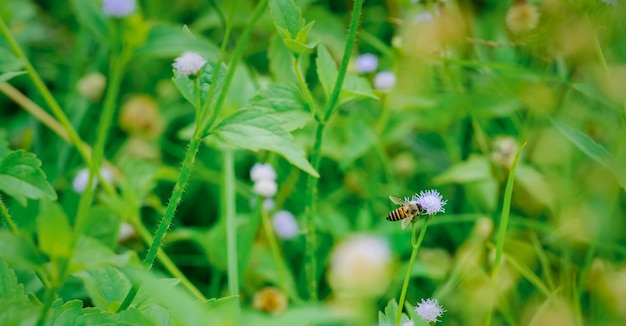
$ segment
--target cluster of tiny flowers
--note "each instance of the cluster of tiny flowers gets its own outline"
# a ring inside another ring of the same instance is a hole
[[[102,5],[103,11],[105,15],[118,18],[122,18],[127,16],[132,13],[135,9],[136,3],[135,5],[135,0],[104,0]]]
[[[366,53],[361,55],[356,59],[356,69],[361,73],[368,73],[376,71],[378,67],[378,58],[374,55],[370,53]]]
[[[297,236],[299,232],[299,228],[296,220],[293,214],[288,211],[284,210],[280,210],[272,216],[272,224],[274,229],[277,236],[282,239],[287,240],[291,239]]]
[[[442,213],[446,211],[443,206],[447,203],[447,200],[443,200],[442,195],[438,191],[434,190],[428,190],[426,191],[421,191],[418,195],[414,195],[411,201],[416,203],[422,207],[428,215],[433,215],[440,212]]]
[[[439,322],[438,318],[441,317],[446,310],[440,305],[437,299],[425,299],[427,300],[422,299],[415,308],[416,313],[423,319],[430,323]]]
[[[78,193],[83,193],[87,186],[90,175],[89,169],[84,168],[79,171],[74,178],[72,184],[73,190]],[[109,168],[103,167],[100,172],[103,178],[109,182],[113,181],[113,172]],[[95,177],[92,183],[92,189],[96,187],[98,183],[98,179]]]
[[[182,54],[174,60],[173,67],[181,76],[189,76],[196,75],[200,70],[207,62],[201,55],[195,52],[187,51]]]
[[[266,198],[271,198],[276,194],[277,190],[277,185],[276,181],[277,175],[273,167],[269,164],[264,164],[256,163],[252,168],[250,174],[251,179],[254,183],[253,190],[256,194]]]

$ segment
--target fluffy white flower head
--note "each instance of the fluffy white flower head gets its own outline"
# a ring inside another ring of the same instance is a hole
[[[270,164],[266,164],[256,163],[252,168],[250,172],[250,176],[252,181],[257,182],[261,180],[276,180],[277,176],[276,172]]]
[[[328,277],[330,286],[338,295],[347,297],[360,296],[372,297],[380,295],[386,291],[391,279],[390,267],[391,259],[391,252],[388,242],[379,237],[368,235],[357,235],[339,244],[333,251],[330,258],[330,265]]]
[[[403,323],[402,326],[414,326],[414,323],[412,319],[409,319],[409,320]]]
[[[368,53],[361,55],[357,57],[356,62],[356,69],[361,73],[368,73],[373,72],[377,69],[378,65],[378,59],[375,55]]]
[[[127,16],[132,13],[135,9],[136,3],[135,5],[135,0],[104,0],[102,6],[104,14],[112,17],[121,18]]]
[[[396,79],[394,73],[390,71],[382,71],[384,72],[380,72],[375,76],[374,83],[374,87],[379,90],[388,90],[394,87],[396,83]]]
[[[440,212],[446,212],[443,206],[447,203],[446,199],[445,201],[439,192],[435,190],[428,190],[426,191],[421,191],[417,197],[413,195],[413,200],[418,204],[425,210],[427,215],[433,215]]]
[[[263,179],[258,181],[254,183],[253,190],[255,193],[263,197],[267,198],[272,197],[276,194],[277,190],[277,183],[273,180],[267,180]]]
[[[425,300],[423,299],[419,302],[415,308],[416,313],[423,319],[430,323],[437,322],[439,321],[438,318],[441,317],[446,310],[440,305],[437,299],[429,299],[431,298]]]
[[[90,174],[89,169],[85,168],[79,171],[74,178],[72,182],[72,187],[75,192],[79,193],[83,193],[87,187],[88,181]],[[104,167],[99,171],[102,177],[109,182],[113,181],[113,172],[108,168]],[[92,185],[92,189],[95,189],[98,183],[98,179],[94,178]]]
[[[197,74],[207,61],[199,54],[195,52],[187,51],[175,59],[172,65],[175,70],[182,76],[188,76]]]
[[[276,233],[279,238],[287,240],[293,238],[297,236],[299,232],[299,228],[296,220],[294,216],[289,211],[282,210],[275,213],[272,218],[272,224]]]

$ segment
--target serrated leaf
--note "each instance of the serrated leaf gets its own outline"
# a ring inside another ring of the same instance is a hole
[[[269,3],[270,12],[274,23],[279,32],[281,29],[288,33],[289,36],[296,36],[304,26],[305,22],[302,16],[300,8],[296,6],[293,0],[270,0]]]
[[[275,35],[270,39],[270,43],[267,54],[269,62],[269,67],[273,77],[277,80],[288,82],[297,82],[297,78],[292,65],[292,58],[290,53],[281,38]],[[300,59],[305,60],[309,56]],[[301,69],[306,70],[306,66]],[[304,67],[304,64],[300,65]]]
[[[86,270],[75,273],[74,275],[83,281],[85,288],[95,307],[99,308],[105,311],[115,312],[123,301],[131,286],[130,282],[124,273],[113,267],[103,267],[94,269]]]
[[[17,76],[18,76],[28,73],[25,71],[15,71],[13,72],[8,72],[1,74],[0,75],[0,83],[6,82],[7,81]]]
[[[197,103],[195,93],[195,85],[196,81],[186,76],[175,75],[172,79],[176,87],[187,101],[198,110],[202,108],[205,104],[211,84],[212,79],[215,69],[215,65],[212,63],[207,63],[202,70],[198,79],[200,90],[200,104]],[[222,87],[227,68],[223,64],[220,69],[216,88],[213,93],[213,98],[208,99],[211,103],[216,99]]]
[[[306,158],[305,152],[294,144],[292,135],[280,127],[275,119],[264,115],[262,111],[244,108],[232,114],[220,122],[214,131],[223,141],[233,146],[254,151],[263,150],[269,150],[281,155],[292,164],[315,177],[319,177],[319,175],[311,165]]]
[[[109,33],[106,18],[104,17],[100,3],[96,1],[86,0],[71,0],[70,3],[75,16],[79,23],[85,27],[94,34],[100,44],[104,44],[108,45],[109,41],[110,41],[108,37]]]
[[[18,266],[18,267],[37,268],[47,261],[37,250],[34,244],[28,239],[21,235],[15,235],[6,230],[0,230],[0,256],[12,264]]]
[[[336,64],[327,48],[323,45],[318,46],[316,64],[317,68],[317,72],[319,80],[324,90],[327,99],[329,98],[333,89],[338,73],[337,65]]]
[[[304,127],[308,122],[312,120],[312,114],[303,109],[307,106],[301,96],[299,88],[294,84],[284,84],[271,84],[266,88],[259,91],[254,97],[249,100],[251,106],[257,107],[260,110],[265,111],[265,114],[277,120],[280,126],[287,131],[291,131]]]
[[[315,21],[311,21],[305,25],[297,34],[295,38],[295,41],[306,44],[307,43],[308,35],[312,28],[315,23]],[[317,42],[312,42],[316,44],[319,42],[315,41]]]
[[[160,24],[155,25],[151,28],[143,45],[135,51],[135,56],[142,57],[153,57],[170,59],[178,56],[186,51],[193,51],[198,53],[209,61],[214,61],[218,58],[219,48],[212,42],[208,39],[202,36],[189,33],[187,29],[183,29],[178,25]]]
[[[67,302],[63,304],[62,300],[60,299],[53,303],[50,316],[48,318],[48,324],[46,325],[56,326],[75,325],[77,320],[83,315],[90,314],[99,313],[99,311],[93,308],[83,309],[83,302],[79,300],[72,300]]]
[[[583,133],[569,126],[562,122],[552,119],[551,121],[558,130],[571,142],[590,158],[608,169],[616,178],[621,187],[626,190],[626,171],[623,166],[618,166],[613,156],[602,146]]]
[[[15,274],[14,270],[10,268],[6,261],[4,259],[0,259],[0,299],[17,300],[24,300],[24,289],[23,285],[19,283]]]
[[[59,204],[47,201],[41,201],[40,213],[37,219],[37,226],[38,242],[40,250],[45,253],[54,258],[68,258],[71,254],[71,247],[72,231],[69,220]]]
[[[51,185],[47,182],[45,174],[41,168],[41,161],[33,154],[20,150],[9,153],[0,163],[0,190],[12,197],[25,206],[27,198],[34,199],[43,199],[56,200],[57,196]]]

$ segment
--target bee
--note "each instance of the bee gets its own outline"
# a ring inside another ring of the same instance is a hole
[[[424,209],[419,205],[419,204],[403,200],[401,198],[394,196],[389,196],[390,200],[394,203],[402,206],[395,209],[388,214],[386,218],[389,221],[395,221],[402,220],[402,229],[406,229],[410,224],[416,216],[420,215]]]

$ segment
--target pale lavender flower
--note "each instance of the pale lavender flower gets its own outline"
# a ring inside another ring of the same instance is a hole
[[[78,171],[72,182],[72,187],[75,192],[79,193],[83,193],[87,187],[88,181],[90,174],[89,169],[85,168]],[[104,167],[99,171],[103,179],[109,182],[113,181],[113,173],[108,167]],[[95,189],[98,183],[98,179],[94,178],[92,185],[92,189]]]
[[[273,199],[271,198],[265,198],[265,200],[263,202],[263,208],[265,211],[269,211],[273,209],[275,205],[275,203]]]
[[[132,13],[135,9],[136,4],[134,0],[104,0],[102,4],[103,11],[105,15],[118,18],[122,18]]]
[[[428,215],[433,215],[440,212],[446,212],[443,206],[447,203],[446,199],[445,201],[439,192],[435,190],[428,190],[426,191],[421,191],[417,198],[413,195],[413,200],[418,204],[425,210]]]
[[[394,87],[396,83],[396,79],[394,73],[390,71],[383,71],[378,73],[375,77],[374,82],[374,87],[379,90],[388,90]]]
[[[187,51],[175,59],[173,65],[172,63],[173,68],[177,70],[180,75],[185,76],[196,75],[205,64],[207,61],[199,54],[195,52]]]
[[[256,163],[252,168],[250,172],[250,176],[251,180],[257,182],[261,180],[276,180],[277,176],[276,172],[273,167],[269,164]]]
[[[378,65],[378,59],[375,55],[368,53],[361,55],[357,57],[356,62],[356,69],[361,73],[368,73],[373,72],[377,69]]]
[[[299,232],[299,228],[296,220],[292,213],[286,210],[282,210],[275,213],[272,218],[272,224],[274,228],[276,234],[279,238],[288,240],[293,238],[297,236]]]
[[[423,299],[419,302],[415,308],[416,313],[423,319],[430,323],[437,322],[439,321],[438,318],[441,317],[446,310],[440,305],[437,299],[429,299],[431,298],[425,300]]]
[[[253,191],[257,194],[263,197],[268,198],[272,197],[276,194],[277,190],[277,183],[273,180],[262,179],[254,183],[253,187]]]
[[[402,326],[414,326],[414,323],[412,319],[409,319],[409,320],[403,323]]]

